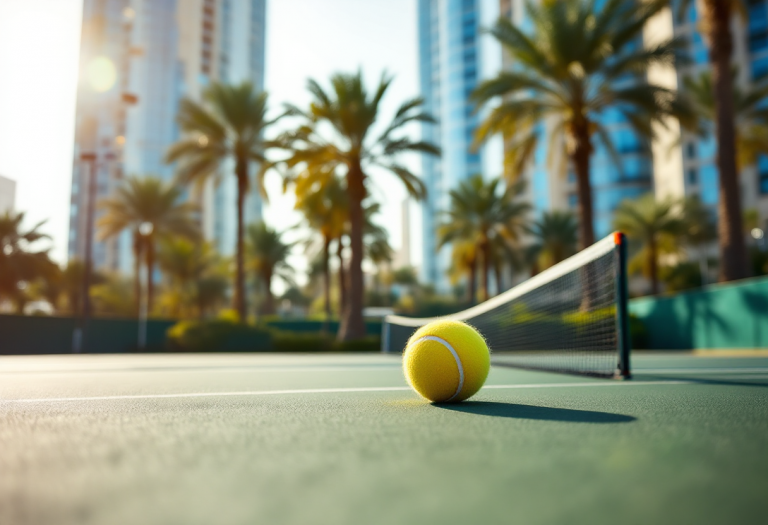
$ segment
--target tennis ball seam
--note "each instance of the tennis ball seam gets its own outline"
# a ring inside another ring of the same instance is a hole
[[[435,341],[441,344],[450,351],[457,365],[459,376],[458,386],[456,392],[451,397],[446,400],[446,402],[451,401],[459,395],[463,389],[464,379],[464,372],[461,360],[456,351],[450,343],[440,337],[429,335],[420,338],[409,345],[410,346],[421,342],[427,340]]]

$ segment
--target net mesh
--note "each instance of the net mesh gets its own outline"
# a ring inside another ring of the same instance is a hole
[[[619,324],[617,320],[617,304],[619,299],[618,280],[620,264],[620,253],[610,237],[590,248],[487,302],[465,311],[446,317],[464,321],[477,328],[485,337],[492,352],[492,363],[501,365],[604,377],[616,376],[619,359]],[[385,352],[402,352],[408,339],[418,327],[434,319],[418,319],[390,316],[385,320],[382,344]]]

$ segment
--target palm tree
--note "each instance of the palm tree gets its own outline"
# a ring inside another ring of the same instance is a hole
[[[92,294],[94,306],[94,311],[101,315],[125,317],[130,316],[133,312],[134,306],[130,298],[131,282],[127,279],[122,277],[118,274],[108,274],[103,276],[101,282],[94,286]]]
[[[707,284],[708,269],[706,249],[706,246],[717,239],[717,225],[712,211],[705,205],[701,201],[698,197],[694,196],[688,198],[684,201],[682,213],[683,225],[682,237],[686,244],[699,252],[699,261],[701,277],[701,281],[703,285]]]
[[[58,313],[61,309],[61,300],[64,293],[63,278],[63,272],[60,266],[53,264],[44,279],[36,280],[32,286],[28,288],[31,297],[35,299],[41,299],[47,301],[50,305],[54,313]]]
[[[733,89],[733,108],[736,125],[735,132],[736,160],[738,172],[747,166],[756,164],[758,155],[768,155],[768,108],[764,105],[768,97],[768,76],[747,89],[741,89],[735,85]],[[700,135],[706,136],[712,133],[717,116],[717,105],[715,100],[712,73],[705,70],[696,77],[686,77],[683,81],[685,90],[683,95],[695,109],[699,118],[705,121],[699,130]]]
[[[25,215],[22,211],[17,213],[7,212],[0,216],[0,299],[6,299],[15,304],[17,313],[23,313],[23,309],[27,299],[25,288],[31,283],[40,279],[45,279],[54,275],[57,269],[56,265],[51,260],[48,253],[49,249],[36,249],[36,245],[42,240],[49,239],[48,235],[38,231],[45,221],[38,223],[28,230],[22,227]]]
[[[159,265],[169,284],[169,293],[167,297],[167,302],[173,317],[179,317],[184,312],[190,313],[197,309],[198,317],[202,317],[210,304],[217,301],[210,299],[201,300],[202,297],[213,296],[212,291],[218,291],[218,299],[223,298],[228,286],[225,279],[226,269],[226,263],[218,255],[209,243],[198,243],[182,238],[165,239],[160,245],[158,256]]]
[[[296,203],[294,207],[304,215],[307,226],[320,234],[322,245],[320,252],[323,280],[324,308],[327,321],[331,315],[331,293],[330,256],[331,244],[335,241],[339,242],[344,232],[348,214],[348,209],[346,195],[342,179],[333,173],[319,173],[305,172],[291,181],[295,184]],[[343,259],[340,259],[340,274],[343,275]],[[311,238],[308,243],[310,247],[313,243]],[[339,285],[343,284],[342,278]]]
[[[481,283],[483,300],[488,300],[488,276],[492,263],[492,249],[495,243],[507,245],[518,241],[525,226],[530,205],[520,200],[524,185],[521,181],[501,188],[502,181],[498,177],[487,182],[480,175],[474,175],[449,192],[450,206],[443,223],[438,229],[438,242],[439,248],[455,241],[474,244],[481,259]]]
[[[451,254],[452,266],[450,269],[450,275],[452,284],[456,284],[460,278],[465,277],[467,284],[467,303],[474,304],[477,297],[477,264],[479,259],[477,246],[474,241],[451,241]]]
[[[286,243],[282,240],[283,233],[275,230],[262,221],[249,226],[247,232],[247,247],[249,254],[249,263],[258,281],[263,285],[266,297],[263,309],[263,314],[274,314],[274,297],[271,289],[272,279],[276,276],[289,283],[293,282],[292,275],[294,270],[287,261],[293,245]]]
[[[211,178],[218,179],[227,161],[233,161],[237,187],[236,271],[235,276],[234,307],[243,323],[246,318],[244,243],[245,230],[244,215],[245,199],[251,184],[251,170],[253,165],[257,164],[256,180],[262,195],[266,197],[263,181],[264,174],[272,165],[266,158],[266,152],[279,144],[264,138],[264,131],[278,119],[267,119],[267,94],[256,90],[251,83],[245,82],[235,86],[213,83],[203,93],[204,105],[186,98],[182,101],[178,116],[179,125],[186,136],[170,148],[166,156],[168,163],[179,161],[178,178],[183,184],[195,183],[199,189],[205,181]]]
[[[389,243],[388,236],[388,232],[385,228],[374,222],[374,218],[381,210],[379,203],[370,203],[364,206],[364,227],[363,225],[365,256],[375,267],[392,261],[393,250]]]
[[[433,118],[421,110],[422,98],[415,98],[407,101],[400,106],[391,122],[380,135],[373,136],[370,129],[379,121],[379,105],[391,82],[391,76],[383,75],[374,93],[370,94],[365,87],[361,71],[354,74],[335,74],[331,79],[332,92],[327,92],[315,80],[309,80],[308,87],[313,99],[309,109],[305,111],[291,106],[292,114],[302,117],[304,122],[286,138],[291,143],[292,155],[288,162],[291,167],[303,164],[311,170],[333,172],[340,167],[344,169],[349,208],[351,258],[349,265],[349,289],[338,336],[343,341],[365,337],[365,326],[363,320],[363,284],[362,262],[364,257],[363,232],[364,219],[363,202],[367,195],[366,181],[373,166],[377,166],[396,175],[414,198],[421,199],[425,194],[424,184],[398,160],[400,154],[410,152],[439,155],[439,150],[434,144],[413,140],[401,134],[404,125],[413,122],[434,122]]]
[[[718,224],[720,255],[719,281],[728,281],[747,277],[749,273],[747,253],[742,228],[741,204],[738,178],[736,140],[737,136],[736,121],[736,109],[731,62],[733,50],[733,37],[731,31],[731,24],[734,13],[744,11],[744,6],[741,0],[702,0],[696,4],[702,6],[702,26],[707,35],[709,44],[709,54],[712,70],[712,104],[714,111],[715,132],[717,140],[716,162],[719,173],[719,185]],[[683,13],[690,5],[690,0],[682,0],[679,5],[679,13]]]
[[[73,315],[81,311],[83,282],[85,275],[85,266],[83,262],[78,259],[74,258],[68,261],[66,266],[61,270],[60,281],[60,285],[63,293],[66,299],[67,309]],[[93,286],[103,284],[106,280],[105,275],[98,271],[94,271],[89,280]]]
[[[230,283],[230,279],[223,272],[215,271],[207,271],[198,279],[195,294],[195,302],[197,306],[199,319],[205,318],[212,309],[220,307],[224,302],[228,293]]]
[[[507,177],[514,180],[532,158],[541,135],[540,124],[546,120],[552,123],[550,135],[550,151],[567,159],[576,177],[579,206],[579,235],[582,249],[594,243],[593,210],[590,182],[590,162],[595,140],[604,144],[615,163],[619,162],[618,155],[600,118],[608,109],[618,111],[640,136],[651,137],[653,123],[663,123],[663,118],[673,113],[681,118],[688,116],[672,91],[648,82],[644,74],[650,65],[672,63],[683,42],[674,38],[645,49],[637,45],[647,21],[664,8],[666,1],[630,2],[623,0],[608,0],[597,10],[593,0],[526,2],[526,10],[533,28],[529,34],[505,19],[499,19],[490,31],[514,62],[515,69],[501,72],[497,77],[483,82],[472,95],[479,105],[498,100],[478,129],[477,140],[482,141],[498,132],[505,138]]]
[[[99,239],[106,239],[117,235],[125,230],[130,230],[133,238],[135,307],[137,309],[140,302],[139,272],[142,255],[147,269],[147,302],[150,312],[153,304],[154,288],[153,275],[155,264],[156,240],[176,236],[192,239],[199,239],[199,229],[195,214],[198,209],[193,204],[180,202],[182,197],[182,190],[154,177],[128,177],[112,197],[101,201],[98,206],[104,213],[97,222]]]
[[[638,243],[642,248],[635,258],[636,262],[642,260],[642,266],[651,283],[651,290],[654,295],[659,293],[658,257],[663,247],[665,252],[673,250],[676,245],[674,241],[682,235],[683,229],[683,223],[679,215],[679,204],[672,200],[657,201],[653,194],[649,193],[636,200],[624,200],[616,210],[614,223],[616,229],[625,233],[630,240]]]
[[[535,239],[534,243],[530,248],[540,269],[545,269],[564,260],[577,252],[578,244],[578,221],[574,214],[569,211],[555,210],[551,212],[544,212],[540,218],[531,225],[529,231]]]

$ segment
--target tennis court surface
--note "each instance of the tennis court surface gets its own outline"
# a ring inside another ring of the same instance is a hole
[[[282,524],[461,524],[768,523],[768,357],[706,357],[634,354],[632,381],[615,381],[493,367],[485,387],[468,403],[437,407],[421,400],[405,386],[398,355],[251,355],[131,355],[0,357],[0,523],[5,524]]]

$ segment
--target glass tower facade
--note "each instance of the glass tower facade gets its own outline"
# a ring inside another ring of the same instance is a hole
[[[749,0],[746,2],[748,12],[747,21],[747,50],[749,54],[749,69],[752,82],[762,80],[768,75],[768,2],[764,0]],[[756,168],[757,191],[761,198],[768,198],[768,156],[759,156]],[[768,224],[765,219],[768,214],[768,210],[764,210],[764,226]]]
[[[68,242],[68,257],[84,259],[87,197],[88,191],[87,185],[91,169],[95,171],[95,187],[97,200],[108,196],[121,181],[125,172],[125,147],[129,105],[122,99],[130,84],[130,45],[134,16],[130,0],[84,0],[80,56],[80,68],[75,125],[75,141],[70,202],[70,226]],[[120,265],[120,239],[93,243],[93,263],[98,268],[118,269]],[[80,160],[83,154],[96,156],[95,162]]]
[[[75,145],[68,254],[70,258],[84,258],[86,183],[90,163],[80,161],[82,153],[96,153],[97,199],[104,198],[113,192],[125,175],[153,175],[169,181],[174,177],[174,166],[166,165],[163,160],[168,147],[180,137],[176,116],[181,99],[186,96],[197,99],[210,81],[234,82],[251,81],[257,89],[264,89],[264,67],[266,0],[84,0],[80,56],[81,78],[77,98]],[[232,253],[235,242],[235,178],[225,173],[220,187],[207,186],[202,203],[204,234],[224,253]],[[93,242],[94,266],[100,268],[130,272],[132,267],[130,234],[126,232],[121,238]],[[255,191],[247,200],[246,220],[253,221],[261,217],[261,200]]]
[[[218,54],[216,68],[218,79],[223,82],[236,84],[248,80],[259,90],[264,90],[264,75],[266,0],[222,0],[220,21],[221,29],[218,33]],[[212,189],[213,204],[209,230],[206,234],[215,244],[220,253],[234,255],[236,239],[236,209],[237,187],[234,173],[234,164],[226,165],[220,185]],[[258,193],[256,184],[251,184],[252,192],[246,197],[244,216],[246,224],[259,220],[262,216],[262,201]]]
[[[426,109],[439,123],[422,126],[422,139],[438,144],[442,150],[442,157],[422,156],[422,175],[428,191],[427,197],[423,204],[423,245],[421,279],[444,291],[448,286],[446,274],[450,260],[446,250],[438,251],[436,231],[439,224],[441,211],[446,210],[448,205],[448,192],[463,180],[482,171],[482,153],[473,151],[471,147],[478,120],[469,96],[476,86],[481,72],[481,47],[479,43],[481,0],[418,0],[418,29],[420,86]]]

